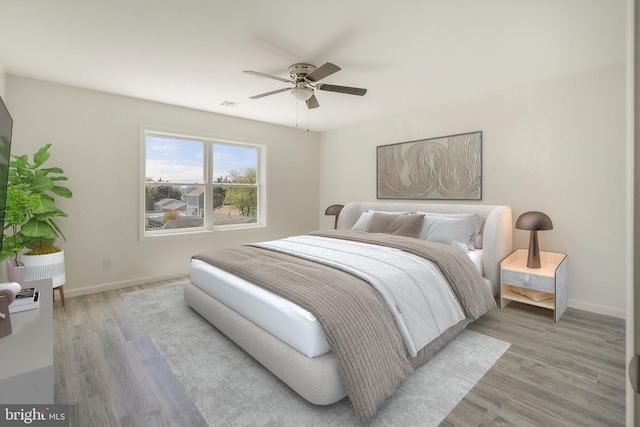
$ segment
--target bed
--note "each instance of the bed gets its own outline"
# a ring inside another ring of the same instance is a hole
[[[325,230],[307,235],[199,254],[192,258],[189,283],[184,290],[185,302],[306,400],[319,406],[334,403],[348,395],[360,420],[366,421],[372,418],[380,405],[411,373],[471,322],[494,306],[500,283],[500,263],[512,250],[512,215],[509,206],[406,203],[362,202],[346,204],[338,218],[336,230]],[[412,311],[423,313],[424,306],[413,306],[418,298],[413,284],[403,284],[400,296],[388,293],[384,280],[396,270],[409,277],[406,282],[424,282],[422,274],[442,276],[449,287],[428,289],[428,292],[451,294],[458,301],[467,300],[456,309],[443,297],[443,303],[424,302],[438,325],[428,327],[418,326]],[[355,295],[333,296],[334,289],[323,287],[342,284]],[[439,266],[425,274],[423,255],[436,257],[426,264]],[[341,266],[346,252],[360,265]],[[432,234],[428,238],[436,236],[435,243],[425,243],[425,229]],[[305,301],[309,299],[322,299],[318,308]],[[389,227],[401,230],[396,235],[386,234]],[[458,280],[465,282],[460,289],[449,282]],[[366,378],[355,377],[353,371],[363,371]],[[347,324],[349,332],[335,331]],[[289,292],[287,286],[305,288]],[[366,375],[376,377],[374,386]],[[367,263],[376,253],[376,261]]]

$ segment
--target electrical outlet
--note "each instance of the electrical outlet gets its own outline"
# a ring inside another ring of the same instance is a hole
[[[111,258],[104,258],[103,261],[103,270],[111,270],[112,267],[111,262]]]

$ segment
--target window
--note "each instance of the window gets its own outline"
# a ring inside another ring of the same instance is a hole
[[[235,228],[251,227],[264,224],[263,201],[265,196],[262,159],[264,147],[259,145],[173,135],[156,132],[144,132],[144,236]]]

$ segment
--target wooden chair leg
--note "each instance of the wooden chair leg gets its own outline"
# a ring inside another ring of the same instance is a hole
[[[55,290],[57,290],[59,291],[63,307],[65,305],[64,296],[64,285],[62,285],[58,287],[53,289],[52,296],[52,301],[55,301]]]

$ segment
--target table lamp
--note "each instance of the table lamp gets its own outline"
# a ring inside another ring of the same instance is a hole
[[[530,211],[524,213],[518,217],[515,226],[516,229],[527,230],[531,230],[528,253],[527,268],[541,268],[537,230],[550,230],[554,228],[551,220],[545,213],[534,211]]]
[[[325,212],[325,215],[335,215],[334,229],[338,228],[337,227],[337,223],[339,215],[344,205],[336,204],[335,204],[328,207]]]

